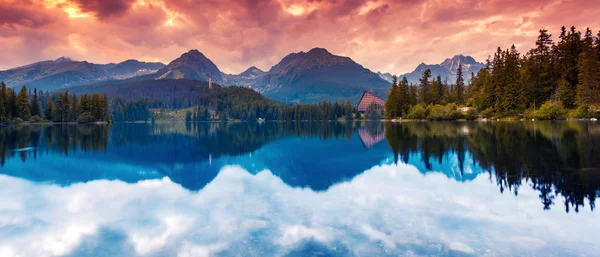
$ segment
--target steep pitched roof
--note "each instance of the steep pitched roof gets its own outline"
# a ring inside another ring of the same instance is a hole
[[[383,108],[385,105],[385,101],[371,93],[365,90],[357,106],[357,110],[360,112],[363,112],[367,110],[370,105],[374,103],[379,106]]]

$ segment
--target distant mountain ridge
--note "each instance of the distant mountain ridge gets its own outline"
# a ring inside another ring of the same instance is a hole
[[[140,87],[144,81],[159,80],[192,80],[207,81],[211,79],[220,85],[249,87],[272,99],[283,102],[309,103],[310,102],[350,100],[356,103],[365,90],[385,99],[391,87],[392,74],[371,71],[348,57],[335,55],[323,48],[313,48],[307,52],[303,51],[289,54],[267,71],[252,66],[240,74],[224,74],[216,64],[201,52],[195,49],[188,51],[168,64],[140,62],[136,60],[129,60],[119,63],[95,64],[84,61],[76,61],[63,57],[53,60],[35,63],[0,72],[0,81],[4,81],[11,87],[18,87],[24,84],[31,88],[37,88],[43,90],[62,90],[78,86],[87,86],[99,89],[98,83],[103,84],[115,82],[132,83]],[[477,72],[485,66],[469,56],[457,55],[438,64],[430,65],[420,63],[413,72],[404,74],[411,83],[416,83],[426,69],[431,69],[433,77],[440,76],[449,83],[454,83],[459,65],[463,65],[463,72],[466,80],[470,79],[470,74]]]
[[[374,90],[376,94],[384,97],[391,86],[388,82],[382,79],[375,73],[365,68],[348,57],[334,55],[322,48],[314,48],[307,52],[292,53],[288,55],[275,65],[264,75],[254,83],[253,88],[261,92],[268,97],[281,101],[290,102],[316,102],[324,100],[335,101],[349,99],[355,102],[359,100],[361,94],[366,90]]]
[[[385,97],[391,85],[376,74],[355,62],[351,58],[333,55],[323,48],[315,48],[307,52],[292,53],[286,56],[278,63],[265,72],[253,66],[239,74],[225,74],[209,59],[203,54],[197,50],[191,50],[161,69],[154,75],[154,79],[193,79],[207,81],[210,77],[214,81],[223,85],[249,87],[273,99],[284,102],[296,102],[300,103],[311,102],[344,100],[350,99],[356,102],[365,90],[371,90],[380,97]]]
[[[458,69],[459,65],[462,64],[463,73],[463,77],[467,82],[470,78],[472,73],[476,73],[486,65],[476,61],[473,57],[461,55],[455,55],[454,57],[445,59],[441,64],[434,64],[430,65],[423,63],[419,64],[413,72],[408,73],[398,76],[401,77],[406,76],[409,82],[414,84],[418,83],[419,79],[422,75],[425,70],[430,69],[432,73],[432,77],[434,78],[441,75],[442,81],[447,80],[449,84],[455,83]]]
[[[242,86],[247,87],[251,87],[261,78],[267,73],[254,66],[252,66],[243,72],[239,74],[224,74],[224,75],[227,80],[227,84],[230,85]]]
[[[0,81],[4,81],[9,87],[19,87],[26,84],[31,89],[36,88],[42,90],[54,90],[104,81],[129,78],[142,75],[154,73],[165,65],[161,63],[141,62],[134,60],[129,60],[116,64],[112,63],[106,64],[96,64],[85,61],[74,61],[66,57],[62,57],[54,60],[43,61],[11,69],[0,72]]]

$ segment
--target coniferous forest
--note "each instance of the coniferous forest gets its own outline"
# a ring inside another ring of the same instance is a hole
[[[4,82],[0,82],[0,122],[10,122],[19,123],[24,121],[37,122],[45,121],[60,122],[76,122],[85,123],[101,121],[107,122],[110,121],[108,97],[106,95],[102,95],[95,93],[90,95],[84,94],[79,97],[66,91],[52,94],[39,92],[35,88],[32,93],[26,86],[22,86],[18,93],[12,89],[8,88]]]
[[[388,96],[385,110],[387,118],[430,119],[434,120],[453,119],[474,119],[480,116],[484,118],[518,118],[551,119],[600,117],[600,31],[595,36],[588,27],[583,34],[574,27],[568,29],[562,26],[560,34],[556,40],[544,29],[540,30],[534,48],[525,53],[520,53],[514,45],[507,49],[498,48],[494,54],[487,59],[485,67],[476,74],[463,74],[461,65],[458,70],[456,81],[450,84],[439,77],[433,78],[430,70],[425,70],[417,85],[411,85],[404,77],[398,82],[398,77],[394,77],[392,88]]]

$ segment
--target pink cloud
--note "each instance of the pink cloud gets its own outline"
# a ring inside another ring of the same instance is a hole
[[[218,0],[191,1],[187,0],[55,0],[56,5],[48,5],[40,1],[26,1],[0,0],[0,9],[7,10],[0,18],[0,37],[7,51],[0,52],[0,70],[36,61],[55,58],[66,55],[76,59],[94,62],[116,62],[132,58],[150,61],[158,60],[167,63],[189,49],[198,49],[211,59],[225,72],[240,72],[253,65],[263,69],[268,69],[290,52],[306,51],[314,47],[324,47],[334,54],[346,55],[374,71],[401,73],[410,71],[420,63],[438,63],[456,54],[472,55],[481,62],[499,46],[505,48],[515,43],[523,53],[533,46],[538,29],[547,28],[556,37],[561,26],[575,25],[582,30],[589,26],[596,32],[600,27],[600,1],[573,0],[569,1],[543,0],[524,1],[520,0],[467,0],[445,1],[413,0],[239,0],[230,1]]]

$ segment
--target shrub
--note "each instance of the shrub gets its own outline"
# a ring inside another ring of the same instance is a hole
[[[37,123],[37,122],[41,122],[43,120],[37,115],[35,115],[30,118],[30,122]]]
[[[493,109],[492,108],[488,108],[480,112],[480,115],[482,115],[482,117],[487,118],[492,118],[495,114]]]
[[[465,119],[469,120],[473,120],[477,119],[478,115],[478,113],[476,109],[475,108],[471,108],[467,110],[467,111],[464,115]]]
[[[13,123],[18,124],[23,123],[23,120],[22,119],[17,117],[18,118],[14,118],[13,121],[12,119]]]
[[[427,108],[428,112],[428,119],[433,120],[455,120],[463,118],[463,116],[461,112],[457,109],[457,105],[453,103],[444,106],[442,105],[431,105]]]
[[[445,119],[447,115],[447,111],[445,107],[441,105],[431,105],[427,107],[427,110],[429,114],[427,117],[428,119],[435,120],[441,120]]]
[[[90,123],[95,121],[94,117],[91,114],[87,112],[80,115],[77,120],[78,123]]]
[[[406,116],[406,118],[411,119],[426,119],[427,117],[427,111],[425,107],[421,104],[416,104],[418,105],[413,106],[409,109],[408,113]]]
[[[525,118],[533,118],[543,120],[559,119],[564,118],[567,113],[563,106],[561,102],[557,101],[550,101],[545,102],[542,106],[540,106],[539,110],[534,111],[530,109],[525,112],[524,115]]]

